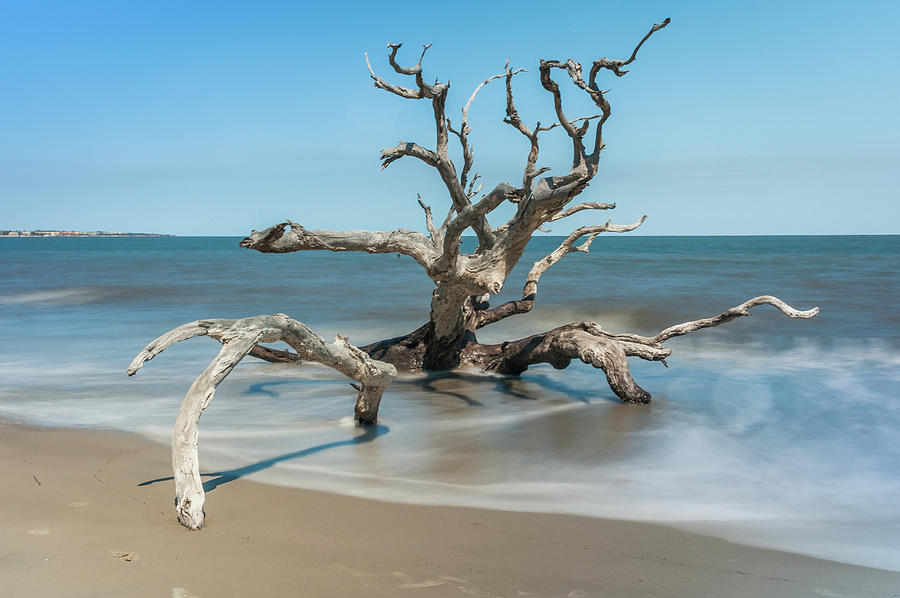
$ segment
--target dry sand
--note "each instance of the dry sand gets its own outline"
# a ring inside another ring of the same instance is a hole
[[[900,574],[748,547],[655,525],[568,516],[520,513],[463,508],[408,506],[259,484],[240,479],[222,484],[207,495],[207,529],[189,533],[174,520],[172,482],[138,486],[142,482],[170,475],[168,448],[129,433],[30,427],[0,423],[2,486],[0,497],[0,597],[103,596],[153,597],[300,596],[322,597],[383,596],[600,596],[719,597],[754,596],[900,596]]]

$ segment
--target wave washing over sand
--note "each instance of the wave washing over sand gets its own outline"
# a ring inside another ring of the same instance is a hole
[[[353,390],[330,370],[315,366],[275,366],[247,360],[228,378],[201,422],[201,462],[212,485],[236,477],[403,502],[481,506],[511,510],[559,512],[671,523],[738,541],[900,571],[900,481],[895,474],[900,457],[900,344],[895,334],[897,319],[885,300],[896,293],[898,241],[890,236],[879,241],[743,239],[620,239],[603,251],[561,262],[545,277],[546,299],[533,314],[485,331],[484,340],[511,338],[577,319],[595,319],[609,329],[651,332],[677,321],[716,313],[755,294],[773,292],[801,308],[818,304],[823,313],[812,321],[790,321],[765,308],[726,327],[671,341],[670,366],[633,362],[634,377],[655,396],[652,407],[624,406],[615,400],[599,372],[577,363],[563,372],[540,366],[517,378],[456,373],[402,376],[385,394],[379,427],[364,430],[352,425]],[[340,330],[359,343],[409,330],[419,323],[429,291],[412,264],[363,256],[259,256],[233,248],[234,239],[113,240],[119,249],[66,254],[67,266],[56,273],[25,267],[34,243],[0,263],[15,273],[3,296],[33,299],[0,302],[0,325],[19,334],[0,340],[0,414],[38,423],[122,428],[167,443],[183,392],[217,350],[216,342],[201,338],[167,350],[131,380],[123,372],[134,353],[162,331],[192,318],[287,311],[326,336]],[[316,291],[337,278],[352,288],[364,267],[398,285],[362,298],[333,301]],[[99,289],[99,297],[87,302],[39,299],[66,296],[66,289]],[[593,271],[631,282],[608,290],[588,278]],[[232,275],[197,284],[197,273],[211,270],[228,266]],[[305,269],[303,283],[284,278],[285,268]],[[554,241],[545,242],[522,262],[537,260]],[[769,245],[780,242],[792,259],[782,259]],[[166,247],[184,257],[179,265],[166,260]],[[504,293],[515,296],[517,270]],[[684,267],[666,274],[673,259]]]

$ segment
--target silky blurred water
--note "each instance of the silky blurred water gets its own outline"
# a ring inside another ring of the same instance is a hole
[[[900,237],[614,237],[597,239],[590,254],[570,254],[543,277],[536,309],[481,331],[480,341],[508,340],[577,320],[592,319],[610,330],[654,333],[672,323],[713,315],[758,294],[774,294],[801,310],[818,304],[822,314],[811,320],[790,320],[768,306],[727,325],[670,341],[669,367],[633,360],[633,374],[655,399],[649,408],[618,403],[601,373],[580,363],[560,372],[540,365],[515,378],[462,372],[401,377],[384,395],[379,427],[365,431],[351,422],[355,391],[335,372],[324,367],[268,365],[248,358],[225,381],[201,421],[201,461],[212,486],[237,477],[397,501],[568,513],[667,522],[744,542],[900,571],[900,313]],[[41,424],[110,427],[136,431],[166,443],[184,391],[217,351],[217,342],[202,337],[170,348],[129,380],[124,371],[134,354],[160,333],[191,319],[287,312],[330,340],[339,331],[357,345],[410,331],[426,320],[432,284],[411,259],[389,255],[313,253],[265,255],[238,248],[236,237],[126,239],[0,239],[0,416]],[[519,296],[527,267],[558,245],[560,238],[536,238],[497,301]]]

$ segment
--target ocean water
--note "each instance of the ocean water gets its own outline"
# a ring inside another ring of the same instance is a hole
[[[481,341],[507,340],[587,318],[611,330],[651,334],[670,324],[715,314],[758,294],[775,294],[799,309],[820,306],[818,318],[792,321],[766,305],[729,324],[670,341],[669,368],[632,359],[634,378],[655,397],[651,407],[624,405],[615,400],[601,372],[579,363],[561,371],[538,365],[517,378],[461,372],[402,376],[386,391],[377,428],[361,429],[351,422],[355,392],[337,372],[322,367],[273,365],[246,358],[222,385],[201,421],[201,459],[209,489],[239,477],[395,501],[566,513],[664,522],[742,542],[900,571],[900,237],[642,237],[612,236],[596,240],[589,255],[569,255],[542,277],[538,305],[531,314],[510,318],[481,332]],[[171,347],[131,379],[124,372],[132,357],[152,339],[186,320],[286,312],[329,339],[337,332],[360,344],[410,331],[426,319],[432,285],[416,264],[406,257],[313,252],[269,256],[237,248],[238,238],[197,237],[135,239],[0,239],[0,416],[40,424],[109,427],[139,432],[166,444],[184,392],[218,350],[218,342],[202,337]],[[528,266],[558,245],[560,238],[536,237],[497,302],[519,296]]]

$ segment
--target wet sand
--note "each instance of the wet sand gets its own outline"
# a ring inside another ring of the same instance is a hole
[[[609,596],[614,597],[791,596],[900,596],[900,573],[863,568],[786,553],[743,546],[658,525],[569,516],[444,507],[402,505],[260,484],[241,479],[221,483],[207,495],[207,528],[200,532],[188,532],[174,519],[172,482],[138,484],[171,475],[168,449],[136,435],[119,432],[0,424],[0,472],[0,585],[2,596],[166,596],[180,597],[265,596]]]

